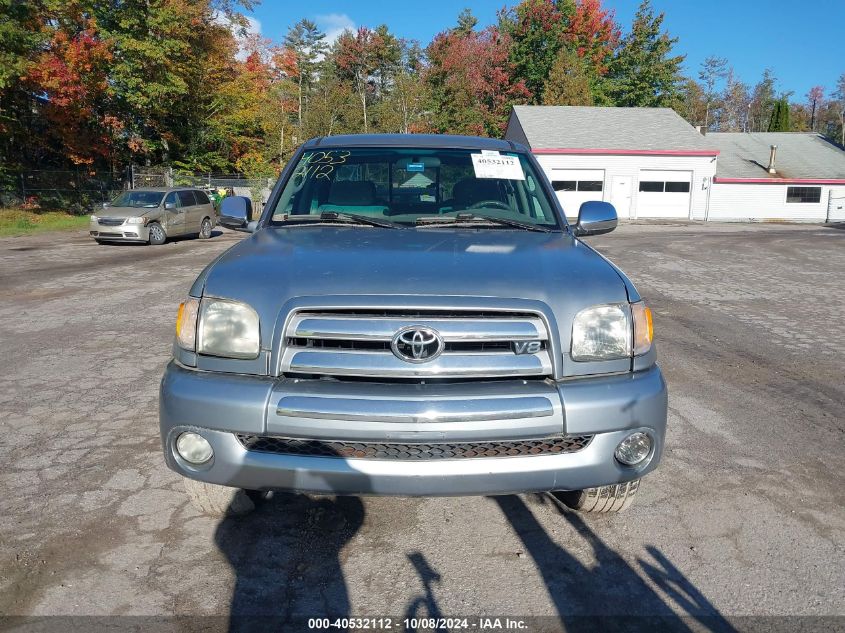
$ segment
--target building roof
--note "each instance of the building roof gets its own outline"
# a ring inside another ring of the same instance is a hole
[[[793,180],[845,180],[845,151],[816,133],[773,132],[768,133],[710,133],[707,137],[721,151],[717,164],[717,179],[757,179],[775,181],[780,179]],[[768,169],[771,145],[777,145],[775,164],[776,174],[769,174]]]
[[[595,153],[642,154],[717,155],[717,151],[711,143],[670,108],[641,108],[566,106],[514,106],[505,137],[529,145],[535,153]]]
[[[526,148],[517,146],[511,141],[487,138],[467,136],[432,134],[348,134],[314,138],[304,144],[305,149],[343,147],[381,147],[410,148],[435,148],[486,149],[504,151],[525,151]]]

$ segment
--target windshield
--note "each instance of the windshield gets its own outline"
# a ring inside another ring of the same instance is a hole
[[[531,163],[522,154],[487,150],[395,148],[376,147],[308,151],[303,154],[287,182],[273,211],[271,223],[277,225],[318,216],[331,217],[335,214],[347,214],[387,220],[399,225],[415,225],[421,219],[438,218],[438,223],[419,222],[428,226],[457,226],[448,220],[459,215],[463,225],[468,215],[509,220],[555,229],[559,227],[553,208]],[[487,222],[491,227],[514,230],[515,225]]]
[[[155,191],[125,191],[114,200],[111,205],[117,207],[134,207],[153,208],[159,206],[165,192]]]

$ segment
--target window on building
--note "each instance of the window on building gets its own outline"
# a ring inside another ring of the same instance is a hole
[[[821,187],[787,187],[786,202],[788,203],[819,203],[821,200]]]
[[[690,193],[690,182],[668,182],[668,180],[665,184],[665,192],[680,193]]]
[[[578,181],[578,191],[597,191],[599,192],[603,190],[603,181]]]
[[[603,182],[599,180],[597,181],[590,180],[578,181],[566,180],[568,181],[553,181],[552,184],[555,191],[580,191],[599,192],[603,191]]]
[[[690,193],[690,183],[687,181],[642,181],[639,184],[639,191],[644,192],[686,193]]]

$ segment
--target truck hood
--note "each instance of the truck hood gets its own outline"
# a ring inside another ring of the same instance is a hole
[[[291,228],[264,228],[233,247],[208,266],[192,288],[191,294],[233,299],[250,304],[258,312],[262,323],[262,346],[270,347],[273,327],[287,303],[296,297],[397,295],[446,299],[459,308],[466,297],[494,299],[497,305],[535,303],[561,324],[568,324],[577,311],[596,304],[628,301],[626,286],[617,270],[600,256],[567,233],[547,233],[491,229],[468,229],[438,228],[399,230],[363,227],[303,226]],[[568,340],[569,325],[561,327],[562,338]]]

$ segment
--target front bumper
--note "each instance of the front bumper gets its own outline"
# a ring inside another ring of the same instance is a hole
[[[386,394],[366,401],[365,411],[377,411],[372,420],[357,418],[342,424],[337,409],[350,401],[349,394],[325,393],[326,389],[350,389],[345,385],[331,387],[319,381],[264,378],[191,370],[171,362],[162,381],[160,396],[160,428],[167,466],[186,477],[235,487],[323,493],[428,496],[499,494],[556,490],[575,490],[637,479],[656,467],[662,454],[668,398],[664,379],[656,366],[642,372],[537,385],[520,381],[430,386],[375,385],[394,395],[397,406],[392,411],[385,408]],[[578,452],[506,457],[420,460],[368,459],[277,454],[246,450],[234,433],[269,434],[323,440],[449,442],[548,436],[550,432],[594,435],[592,441]],[[632,431],[644,431],[652,437],[655,449],[645,462],[634,468],[622,466],[613,456],[617,444]],[[215,455],[209,463],[195,468],[180,458],[173,447],[177,436],[187,429],[201,434],[211,443]],[[459,421],[456,402],[466,403],[463,410],[471,410],[473,402],[483,402],[489,418]],[[507,411],[493,412],[497,403],[504,407],[536,407],[533,411],[521,408],[520,419],[507,419]],[[418,402],[432,403],[427,416],[419,416]],[[318,414],[313,410],[322,397],[329,404]],[[313,405],[291,410],[290,402]],[[546,410],[539,401],[546,397],[550,410]],[[370,393],[374,385],[363,385]]]
[[[149,231],[147,226],[143,225],[132,225],[124,224],[116,226],[106,226],[94,221],[89,221],[89,234],[92,238],[100,240],[135,242],[147,242],[149,238]]]

